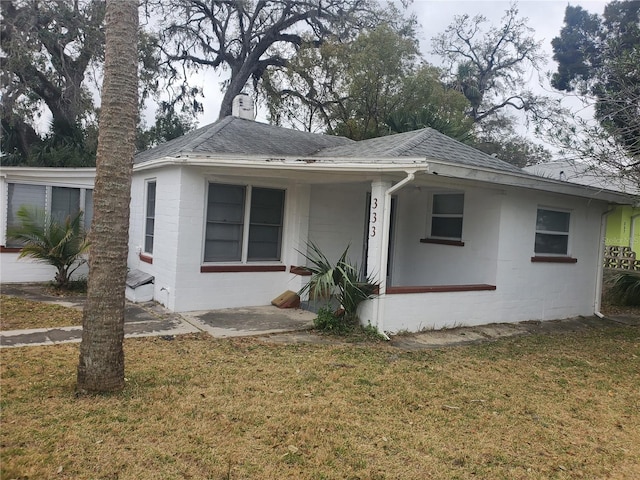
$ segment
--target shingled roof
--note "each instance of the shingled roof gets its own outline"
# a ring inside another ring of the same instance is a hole
[[[262,157],[314,157],[320,162],[399,163],[403,157],[422,158],[426,161],[441,161],[476,168],[484,168],[522,174],[522,170],[512,165],[459,142],[433,129],[429,128],[355,142],[343,137],[317,134],[293,130],[230,116],[154,148],[137,154],[135,158],[136,164],[167,157],[212,156],[230,154]]]
[[[193,155],[237,154],[238,155],[257,155],[270,157],[305,156],[311,156],[324,148],[337,146],[355,142],[344,137],[316,134],[288,129],[231,116],[227,116],[221,120],[188,133],[181,137],[167,142],[149,150],[138,153],[135,157],[135,164],[166,157],[187,157]]]
[[[523,170],[508,163],[455,140],[431,128],[423,129],[361,141],[324,149],[316,155],[321,157],[352,158],[357,158],[364,162],[369,158],[385,158],[420,157],[428,160],[437,160],[474,167],[499,170],[522,174]]]

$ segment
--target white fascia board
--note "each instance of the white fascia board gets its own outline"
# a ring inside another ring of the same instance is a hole
[[[586,198],[624,205],[628,205],[636,203],[638,198],[631,195],[590,186],[570,183],[558,180],[541,178],[531,174],[524,173],[500,172],[480,167],[472,168],[440,161],[436,159],[429,159],[430,173],[436,175],[501,185],[531,189]]]
[[[14,181],[38,183],[74,184],[81,183],[86,184],[88,183],[93,184],[95,180],[95,175],[96,169],[93,167],[80,167],[76,168],[60,167],[0,167],[0,176],[9,182]]]
[[[312,172],[402,172],[408,170],[427,170],[428,165],[424,158],[403,158],[399,161],[393,162],[388,158],[369,158],[360,160],[352,158],[288,157],[284,158],[264,157],[246,157],[234,155],[217,155],[215,156],[166,157],[134,165],[134,171],[138,171],[169,166],[223,167],[270,169]]]

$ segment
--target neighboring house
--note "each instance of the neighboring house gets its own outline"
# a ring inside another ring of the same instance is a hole
[[[605,239],[606,247],[629,247],[640,259],[640,211],[638,193],[638,186],[622,178],[609,175],[604,171],[583,163],[568,161],[555,161],[531,166],[523,169],[533,174],[552,179],[556,179],[634,195],[637,197],[635,205],[620,205],[613,208],[611,212],[607,214],[607,225]]]
[[[6,236],[7,227],[19,225],[16,214],[21,205],[27,205],[44,211],[46,215],[62,221],[69,215],[75,214],[83,209],[85,226],[89,227],[92,217],[92,198],[95,174],[95,168],[42,168],[20,167],[0,167],[0,282],[39,282],[52,281],[57,270],[52,266],[24,259],[18,260],[21,245]],[[88,270],[84,266],[75,271],[75,276],[86,274]]]
[[[528,320],[545,320],[592,314],[599,310],[604,216],[610,206],[629,203],[625,194],[537,177],[429,129],[356,142],[343,138],[290,130],[231,116],[136,156],[132,186],[129,268],[154,276],[153,298],[174,312],[265,305],[287,290],[298,291],[309,279],[304,270],[307,242],[315,242],[332,261],[350,244],[350,256],[380,282],[380,295],[361,306],[360,318],[386,332]]]

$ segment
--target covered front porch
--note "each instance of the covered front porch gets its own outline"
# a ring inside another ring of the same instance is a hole
[[[501,204],[504,195],[499,189],[481,188],[471,182],[455,181],[428,174],[427,169],[407,171],[393,179],[377,178],[367,182],[312,184],[310,190],[308,241],[314,243],[331,260],[337,259],[348,245],[350,262],[357,263],[379,286],[379,295],[361,305],[360,314],[362,322],[376,326],[382,331],[417,330],[455,325],[456,321],[448,322],[446,312],[456,303],[460,309],[471,311],[478,305],[495,299]]]

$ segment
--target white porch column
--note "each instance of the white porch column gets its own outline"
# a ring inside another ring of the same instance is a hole
[[[385,219],[385,212],[390,209],[384,207],[388,197],[386,193],[392,185],[392,182],[379,180],[372,182],[369,216],[369,229],[367,239],[367,276],[380,285],[380,294],[364,303],[360,313],[361,323],[370,324],[381,331],[382,321],[381,316],[383,311],[384,293],[386,286],[386,268],[382,268],[381,261],[387,255],[382,255],[383,249],[389,247],[384,245],[385,238],[388,240],[389,218]],[[383,234],[387,228],[387,235]]]
[[[367,275],[379,283],[382,291],[386,283],[386,278],[381,278],[382,269],[380,264],[383,248],[387,248],[383,244],[385,238],[384,231],[389,228],[389,219],[385,219],[385,203],[387,199],[386,191],[393,185],[388,181],[372,181],[371,198],[369,216],[369,222],[367,260]]]

